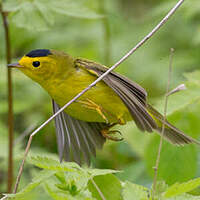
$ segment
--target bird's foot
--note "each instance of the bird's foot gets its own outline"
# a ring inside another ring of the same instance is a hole
[[[110,140],[115,141],[121,141],[125,138],[122,137],[118,137],[114,136],[111,135],[116,135],[117,133],[121,136],[122,136],[121,132],[117,130],[111,130],[110,132],[108,128],[105,129],[101,130],[101,134],[104,135],[102,136]]]
[[[104,119],[107,124],[109,123],[108,119],[107,118],[104,114],[104,109],[99,105],[93,102],[92,100],[88,99],[86,101],[80,100],[78,102],[83,104],[83,106],[89,109],[91,109],[96,110],[99,115]]]

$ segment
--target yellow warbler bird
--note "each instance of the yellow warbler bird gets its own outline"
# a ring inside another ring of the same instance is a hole
[[[164,121],[163,116],[148,104],[146,99],[147,95],[146,91],[142,87],[123,76],[115,72],[110,72],[105,78],[84,94],[80,98],[74,102],[61,113],[55,119],[59,156],[61,161],[64,159],[67,161],[74,161],[78,163],[85,162],[89,165],[91,155],[96,155],[96,148],[101,148],[107,139],[117,141],[122,140],[114,135],[118,130],[110,130],[110,128],[117,124],[124,125],[128,121],[133,120],[138,128],[142,131],[151,132],[155,130],[160,134]],[[19,63],[7,65],[10,67],[16,67],[26,75],[41,85],[49,94],[53,100],[53,110],[55,112],[94,81],[108,69],[104,66],[95,62],[81,58],[75,58],[63,52],[45,49],[38,49],[30,52],[21,58]],[[180,145],[191,143],[199,144],[199,142],[188,136],[178,129],[166,121],[165,126],[164,137],[173,144]]]

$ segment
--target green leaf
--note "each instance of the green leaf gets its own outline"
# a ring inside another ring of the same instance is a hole
[[[93,178],[93,182],[91,179],[89,182],[88,186],[89,190],[92,194],[92,196],[96,198],[98,200],[102,200],[102,198],[99,193],[100,193],[106,198],[104,199],[115,200],[122,200],[121,194],[122,188],[120,181],[112,174],[108,174],[106,175],[96,176]]]
[[[126,181],[123,186],[123,188],[122,195],[124,200],[133,200],[133,198],[134,196],[134,200],[149,200],[150,194],[150,190],[149,192],[148,188],[142,187],[144,186],[134,184],[130,182]]]
[[[51,184],[49,184],[49,183],[45,185],[45,188],[47,192],[53,199],[58,200],[95,200],[91,195],[91,193],[86,189],[81,191],[75,195],[71,195],[68,191],[59,190]]]
[[[177,92],[179,93],[174,94],[169,97],[168,106],[168,111],[167,109],[168,116],[173,114],[175,112],[181,110],[179,109],[183,109],[197,101],[200,100],[199,89],[200,91],[200,71],[194,71],[196,72],[188,73],[184,74],[184,75],[188,80],[185,84],[187,89],[183,91]],[[161,102],[159,99],[158,106],[158,110],[163,111],[164,105],[164,101],[162,100]]]
[[[78,190],[80,190],[86,188],[87,185],[90,178],[90,177],[87,172],[83,171],[78,171],[76,172],[72,172],[65,174],[66,185],[67,184],[75,183]]]
[[[111,174],[120,172],[121,171],[106,169],[98,169],[86,168],[85,171],[92,177],[102,175]]]
[[[172,186],[168,188],[164,194],[164,197],[168,197],[167,198],[180,195],[181,194],[186,193],[194,189],[199,186],[200,186],[200,178],[195,178],[197,179],[194,179],[184,183],[176,183],[172,185]]]
[[[52,188],[47,184],[46,183],[45,188],[47,192],[53,199],[58,200],[73,200],[73,196],[72,198],[69,194],[64,194],[57,191],[53,191],[55,190]]]
[[[189,145],[182,147],[178,147],[171,144],[165,141],[163,141],[163,143],[160,160],[158,172],[158,178],[161,180],[165,180],[168,185],[172,184],[178,181],[185,181],[190,179],[194,177],[196,173],[197,169],[197,153],[196,149],[194,145]],[[153,166],[155,166],[158,149],[158,148],[160,141],[160,137],[161,136],[155,135],[152,139],[148,146],[147,144],[145,155],[144,156],[148,172],[153,178],[154,174]]]
[[[15,194],[8,194],[7,196],[12,199],[12,198],[17,199],[25,199],[26,194],[27,195],[34,189],[39,185],[42,183],[43,183],[49,178],[55,174],[55,172],[54,171],[44,170],[40,172],[39,172],[37,176],[37,177],[34,178],[31,183],[30,183],[24,188],[19,192]]]
[[[59,0],[59,4],[57,1],[51,0],[47,2],[51,5],[52,10],[58,13],[64,14],[69,16],[81,18],[94,19],[98,19],[103,17],[103,15],[99,14],[98,14],[93,10],[90,7],[89,9],[88,1],[84,0],[78,0],[74,1],[70,0]],[[89,3],[91,2],[92,3],[90,0]]]
[[[42,6],[39,10],[38,8],[38,4],[35,3],[35,1],[31,2],[29,2],[28,1],[20,4],[20,8],[14,12],[12,16],[12,20],[15,25],[19,27],[24,28],[31,30],[43,31],[47,30],[50,24],[52,24],[51,18],[47,19],[48,18],[44,16],[46,15],[49,16],[49,10],[42,10],[43,7]]]
[[[120,173],[119,172],[116,176],[121,179],[119,180],[125,181],[125,180],[133,182],[136,182],[142,184],[149,182],[151,182],[151,181],[148,175],[147,175],[144,161],[137,161],[139,162],[134,162],[127,166],[122,170],[124,171]]]
[[[187,194],[183,194],[181,195],[169,198],[165,199],[168,200],[199,200],[200,198],[200,196],[194,196]]]
[[[14,12],[20,9],[21,5],[20,5],[19,1],[7,0],[3,2],[3,10],[9,12]]]
[[[55,13],[59,13],[70,16],[75,17],[91,19],[98,19],[103,17],[102,15],[98,14],[92,9],[88,6],[91,5],[87,2],[89,1],[78,0],[74,1],[70,0],[61,0],[57,1],[51,0],[40,0],[24,1],[26,0],[17,1],[7,0],[3,5],[3,9],[6,11],[11,12],[12,20],[15,25],[22,28],[25,28],[31,31],[44,31],[48,30],[48,28],[54,24],[55,18]]]
[[[40,168],[51,170],[60,171],[75,172],[77,170],[81,170],[81,169],[78,164],[70,162],[66,162],[60,163],[59,161],[49,157],[36,156],[32,156],[28,159],[29,161],[29,162]]]
[[[200,118],[199,114],[200,110],[200,93],[199,95],[200,87],[200,71],[194,71],[196,72],[189,73],[185,75],[189,81],[185,82],[188,89],[186,91],[182,91],[169,97],[169,113],[168,120],[174,125],[185,133],[197,138],[199,135],[200,124],[199,123]],[[196,146],[191,144],[183,147],[177,147],[167,143],[168,142],[164,142],[161,154],[161,159],[158,173],[160,178],[164,179],[168,184],[172,184],[178,181],[180,182],[188,180],[195,177],[197,170],[197,150]],[[145,149],[145,159],[147,166],[148,171],[153,177],[153,170],[152,168],[155,164],[155,159],[157,154],[160,137],[155,136],[151,138],[149,143]]]

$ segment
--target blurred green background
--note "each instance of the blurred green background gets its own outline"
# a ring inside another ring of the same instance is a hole
[[[43,48],[62,50],[74,56],[84,57],[110,66],[116,62],[151,30],[176,2],[172,0],[168,1],[160,0],[132,0],[84,1],[85,10],[73,12],[62,12],[61,6],[55,14],[50,7],[50,1],[31,1],[25,0],[26,5],[17,8],[18,0],[14,6],[12,1],[8,1],[4,8],[11,12],[9,16],[10,24],[10,32],[13,62],[17,60],[32,49]],[[187,1],[183,5],[159,32],[146,43],[142,48],[137,51],[126,61],[115,70],[142,85],[148,91],[148,101],[162,111],[168,71],[170,47],[175,49],[171,89],[182,83],[186,83],[188,90],[172,96],[169,100],[169,121],[188,134],[195,138],[200,139],[200,74],[199,70],[200,64],[200,7],[199,0]],[[121,142],[108,141],[102,150],[97,152],[97,158],[93,160],[93,166],[97,168],[108,168],[122,170],[118,175],[121,180],[127,180],[147,186],[152,185],[153,169],[157,153],[159,138],[156,134],[140,133],[132,122],[120,128],[125,140]],[[42,123],[52,114],[51,99],[41,87],[18,71],[13,69],[15,137],[15,176],[27,141],[24,135]],[[179,181],[185,181],[200,175],[200,154],[198,148],[192,144],[185,147],[176,147],[164,142],[161,158],[159,179],[164,180],[169,184]],[[5,43],[2,19],[0,19],[0,146],[0,192],[6,191],[7,165],[7,87],[5,59]],[[34,137],[30,152],[40,154],[57,153],[54,125],[52,121]],[[32,166],[26,165],[22,186],[29,182],[32,172]],[[109,45],[110,51],[109,65],[105,59],[107,45]],[[31,2],[40,2],[39,15],[36,8],[31,7]],[[106,38],[106,32],[109,28],[110,35]],[[108,24],[107,29],[104,24]]]

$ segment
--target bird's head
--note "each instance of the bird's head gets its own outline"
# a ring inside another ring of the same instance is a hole
[[[9,63],[8,67],[17,68],[25,74],[32,79],[37,82],[42,83],[45,81],[55,78],[56,76],[61,77],[62,77],[63,72],[67,72],[72,65],[73,67],[73,58],[67,54],[64,53],[59,51],[44,49],[37,49],[31,51],[20,59],[18,63],[10,64]]]

